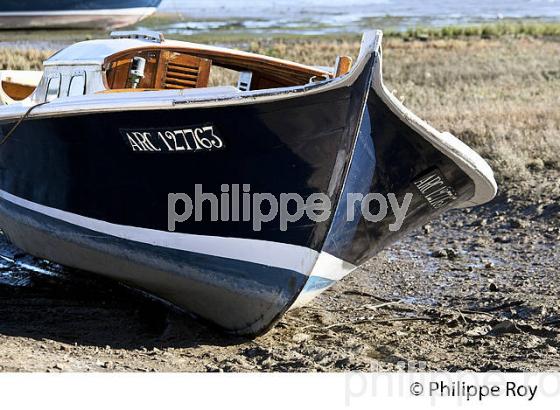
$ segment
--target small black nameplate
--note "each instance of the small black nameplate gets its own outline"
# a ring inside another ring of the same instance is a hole
[[[417,179],[413,183],[420,193],[423,198],[435,209],[439,209],[444,207],[457,199],[457,193],[441,172],[437,169],[435,169]]]

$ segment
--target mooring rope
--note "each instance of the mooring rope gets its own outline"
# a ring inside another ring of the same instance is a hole
[[[19,126],[30,114],[34,109],[41,106],[49,103],[51,101],[44,101],[46,102],[39,103],[29,108],[19,119],[9,131],[3,138],[0,142],[0,146],[4,144],[8,139],[15,131]]]

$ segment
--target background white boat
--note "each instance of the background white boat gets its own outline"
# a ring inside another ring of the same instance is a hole
[[[110,28],[131,25],[154,13],[162,0],[60,0],[56,1],[42,0],[3,0],[0,4],[0,29],[56,28]]]

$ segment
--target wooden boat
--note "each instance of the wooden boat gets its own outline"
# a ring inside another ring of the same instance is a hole
[[[45,62],[43,77],[29,98],[0,107],[0,226],[11,241],[29,254],[110,277],[148,292],[233,333],[255,335],[267,331],[287,310],[304,304],[403,235],[449,209],[480,205],[494,198],[497,187],[491,169],[481,157],[451,134],[439,132],[406,109],[382,84],[381,31],[364,34],[360,53],[352,66],[350,57],[340,56],[332,69],[321,68],[224,48],[167,40],[157,33],[119,32],[110,39],[86,41],[64,48]],[[207,208],[200,219],[169,226],[169,195],[176,192],[196,197],[196,184],[202,184],[205,193],[223,194],[223,184],[230,187],[250,185],[251,192],[272,194],[293,193],[305,198],[322,193],[330,199],[333,211],[319,222],[306,214],[283,230],[278,228],[278,217],[256,230],[250,217],[213,220]],[[372,202],[366,209],[348,201],[349,194],[394,195],[400,204],[410,195],[408,211],[400,229],[390,229],[397,219],[391,212],[372,222]],[[237,86],[209,83],[213,70],[232,70],[240,77]],[[347,218],[351,207],[356,217]]]
[[[42,71],[20,70],[0,70],[0,105],[5,104],[9,104],[26,99],[28,97],[34,92],[42,77]]]
[[[66,28],[97,28],[102,29],[113,28],[131,25],[154,13],[162,0],[58,0],[54,1],[46,0],[1,0],[0,5],[0,29]]]

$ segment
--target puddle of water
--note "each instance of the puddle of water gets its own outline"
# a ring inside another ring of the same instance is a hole
[[[32,280],[29,274],[23,272],[19,272],[13,271],[7,270],[9,271],[0,272],[0,285],[3,285],[17,287],[27,287],[32,285]]]
[[[403,303],[414,305],[425,305],[434,306],[441,303],[445,305],[445,298],[451,288],[460,289],[464,280],[474,283],[478,282],[483,286],[487,285],[489,279],[482,273],[487,271],[485,266],[489,261],[495,266],[503,266],[507,263],[495,257],[485,257],[483,261],[479,256],[473,255],[467,251],[459,250],[459,257],[455,260],[450,260],[446,258],[436,258],[431,256],[432,250],[422,244],[416,243],[412,242],[405,242],[384,251],[384,255],[390,263],[405,262],[413,262],[409,272],[404,271],[406,275],[414,275],[414,282],[418,285],[411,293],[408,286],[404,287],[406,291],[393,293],[393,297],[401,299]]]
[[[10,244],[2,234],[0,234],[0,285],[23,287],[32,286],[35,279],[38,275],[61,278],[64,276],[64,268],[60,265],[49,261],[36,258],[26,254],[22,254],[22,251]]]
[[[401,299],[402,303],[414,305],[427,305],[434,306],[438,304],[437,300],[431,297],[423,296],[425,297],[419,296],[407,296]]]
[[[44,260],[37,259],[30,256],[24,256],[21,260],[17,259],[13,259],[5,255],[0,255],[0,259],[3,260],[5,268],[18,268],[26,271],[44,275],[57,277],[61,276],[61,273],[56,271],[61,269],[62,267]],[[41,265],[52,265],[52,269],[46,268],[41,267]]]

